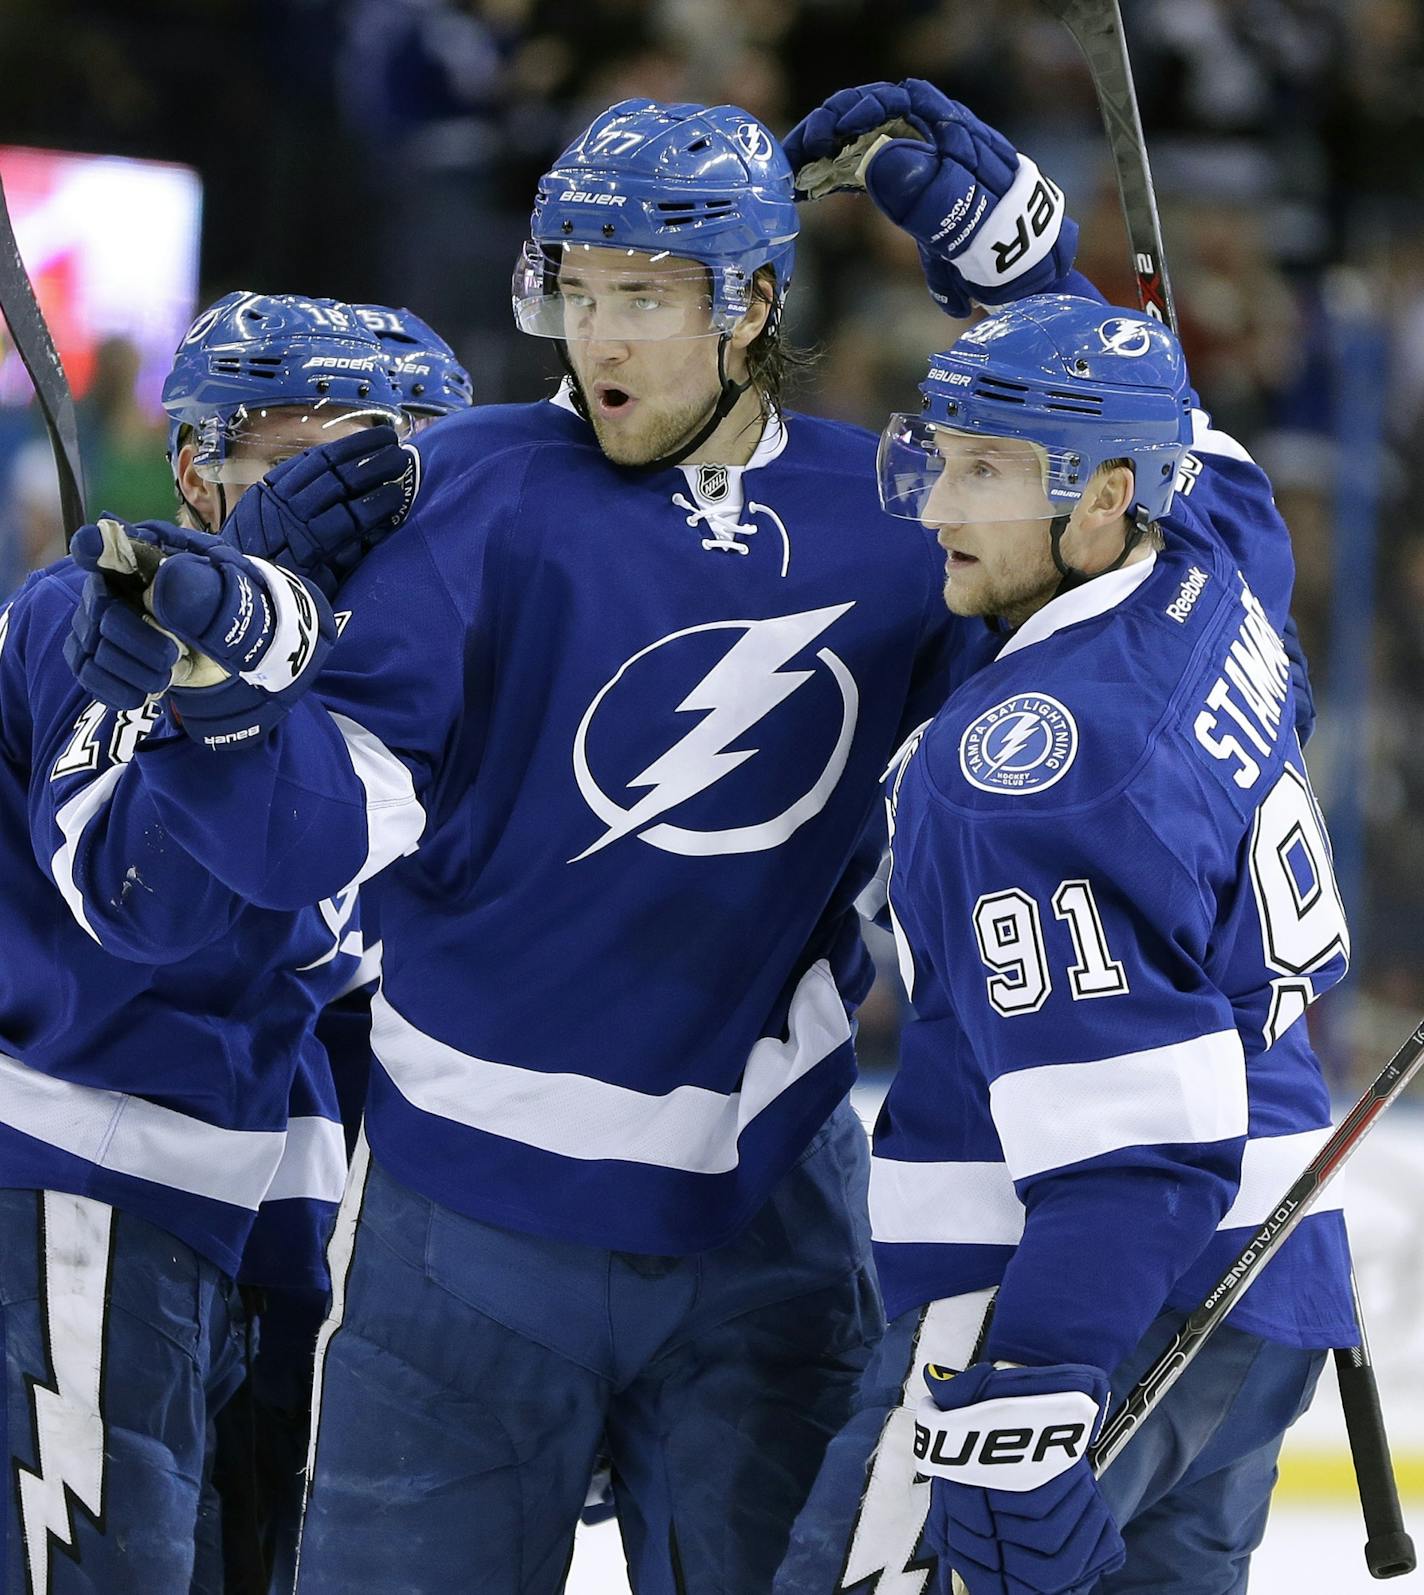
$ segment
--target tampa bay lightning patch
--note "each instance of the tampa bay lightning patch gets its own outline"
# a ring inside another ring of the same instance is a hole
[[[1043,693],[1022,693],[1007,699],[977,717],[964,732],[959,748],[961,769],[972,785],[987,792],[1023,793],[1044,790],[1059,781],[1072,765],[1078,747],[1078,731],[1072,715],[1057,699]]]

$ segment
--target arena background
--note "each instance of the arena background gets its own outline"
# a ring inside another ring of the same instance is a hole
[[[197,305],[235,287],[407,304],[446,334],[470,367],[481,402],[547,392],[546,350],[510,325],[509,277],[537,176],[593,112],[627,95],[741,103],[781,132],[834,89],[876,78],[927,77],[1002,128],[1062,185],[1084,231],[1079,263],[1111,297],[1133,303],[1124,234],[1091,86],[1071,40],[1032,0],[210,0],[8,0],[0,13],[0,176],[19,186],[26,147],[177,163],[164,200],[113,203],[118,170],[76,203],[89,228],[83,263],[69,234],[22,226],[22,249],[47,298],[78,390],[91,505],[142,518],[172,505],[153,382],[165,338]],[[1299,569],[1295,605],[1321,712],[1308,760],[1330,824],[1356,946],[1351,978],[1311,1011],[1311,1028],[1342,1101],[1371,1077],[1424,1011],[1424,529],[1416,508],[1424,501],[1424,7],[1415,0],[1122,0],[1186,347],[1205,405],[1267,466],[1294,534]],[[912,246],[863,201],[841,196],[806,209],[789,320],[791,338],[824,351],[794,403],[877,428],[955,331],[924,294]],[[1409,1506],[1424,1501],[1424,1108],[1403,1103],[1350,1166],[1352,1231]],[[1327,1577],[1318,1536],[1357,1538],[1333,1393],[1325,1393],[1291,1444],[1270,1551],[1288,1535],[1312,1571],[1263,1558],[1254,1589],[1366,1587],[1357,1552]],[[52,471],[8,341],[0,367],[0,596],[63,549]],[[869,1090],[892,1064],[900,999],[888,965],[861,1025]],[[592,1549],[575,1568],[589,1590],[612,1590]],[[201,184],[201,232],[185,240],[183,216]]]

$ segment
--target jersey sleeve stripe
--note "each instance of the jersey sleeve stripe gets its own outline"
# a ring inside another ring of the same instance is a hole
[[[1004,1162],[914,1162],[872,1157],[869,1202],[873,1239],[885,1243],[937,1243],[1015,1246],[1023,1235],[1025,1212]]]
[[[1036,1066],[1001,1075],[990,1086],[990,1107],[1010,1171],[1016,1181],[1129,1147],[1164,1144],[1205,1143],[1246,1136],[1248,1117],[1245,1065],[1241,1040],[1236,1030],[1224,1030],[1190,1040],[1089,1062]]]
[[[78,852],[85,830],[110,800],[114,788],[123,773],[124,765],[114,765],[68,800],[55,813],[55,823],[65,840],[53,856],[51,866],[55,883],[79,926],[97,942],[101,941],[87,918],[84,893],[75,876]]]
[[[659,1096],[577,1073],[551,1072],[471,1056],[421,1031],[394,1008],[382,990],[372,1002],[372,1049],[385,1071],[405,1099],[423,1112],[552,1153],[582,1160],[616,1159],[687,1172],[716,1174],[738,1167],[738,1139],[743,1129],[790,1087],[849,1040],[851,1032],[845,1009],[826,960],[817,960],[800,980],[788,1009],[788,1040],[764,1036],[751,1047],[740,1090],[726,1094],[687,1084]]]
[[[264,1198],[268,1201],[292,1199],[320,1201],[334,1204],[340,1201],[345,1186],[347,1167],[344,1135],[341,1123],[316,1115],[292,1117],[288,1122],[285,1146]]]
[[[1243,1155],[1238,1195],[1219,1226],[1224,1229],[1261,1226],[1291,1185],[1328,1139],[1332,1131],[1329,1125],[1321,1128],[1248,1140]],[[1312,1204],[1312,1212],[1338,1210],[1343,1207],[1348,1185],[1347,1169]]]
[[[912,1162],[873,1156],[870,1179],[870,1212],[873,1238],[878,1244],[961,1245],[1016,1245],[1022,1237],[1026,1215],[1005,1163]],[[1244,1146],[1239,1194],[1217,1227],[1219,1231],[1261,1227],[1298,1174],[1332,1132],[1327,1128],[1248,1140]],[[1344,1207],[1346,1181],[1337,1178],[1312,1207],[1312,1212],[1336,1211]]]
[[[347,889],[373,877],[395,859],[414,852],[425,830],[426,814],[416,793],[410,770],[375,736],[352,719],[333,711],[330,717],[343,736],[354,771],[366,792],[367,832],[367,859]]]
[[[0,1053],[0,1120],[15,1130],[107,1170],[255,1211],[264,1199],[283,1154],[285,1136],[281,1130],[240,1130],[223,1128],[135,1096],[51,1077]]]

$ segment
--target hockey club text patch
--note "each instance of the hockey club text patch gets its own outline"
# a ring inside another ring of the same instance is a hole
[[[1068,710],[1055,698],[1038,692],[1014,695],[977,717],[966,729],[960,741],[960,762],[963,773],[973,786],[988,792],[1022,793],[1043,790],[1055,784],[1067,772],[1076,755],[1078,740],[1077,726]]]

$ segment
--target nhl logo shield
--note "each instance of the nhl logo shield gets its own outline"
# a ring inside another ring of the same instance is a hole
[[[697,493],[700,499],[710,503],[717,503],[726,498],[730,485],[729,469],[724,465],[702,465],[698,467]]]

